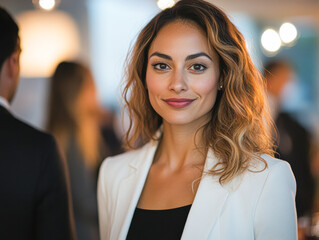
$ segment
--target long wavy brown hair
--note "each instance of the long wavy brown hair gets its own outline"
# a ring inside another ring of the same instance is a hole
[[[133,149],[137,142],[146,142],[155,138],[155,133],[162,124],[162,118],[152,108],[148,97],[145,80],[148,61],[148,52],[151,44],[162,27],[169,23],[179,20],[193,23],[203,30],[206,35],[209,47],[218,54],[220,65],[220,75],[219,84],[223,86],[222,91],[218,91],[216,102],[211,111],[211,121],[203,126],[202,137],[207,150],[211,148],[220,162],[211,169],[210,173],[219,176],[220,183],[226,183],[249,168],[252,159],[258,159],[264,163],[266,169],[267,162],[260,155],[265,153],[273,156],[273,140],[269,130],[273,127],[270,119],[264,96],[264,82],[259,72],[252,62],[248,53],[243,36],[227,17],[225,13],[215,6],[202,0],[180,0],[174,7],[164,10],[158,14],[142,29],[132,50],[128,56],[126,70],[126,83],[122,93],[130,119],[130,124],[126,136],[127,146]]]
[[[49,105],[47,126],[47,130],[55,136],[56,138],[62,154],[66,154],[70,141],[75,140],[83,156],[85,162],[87,166],[94,167],[98,164],[99,156],[99,145],[101,138],[99,130],[99,109],[95,93],[95,87],[93,78],[90,69],[82,63],[76,62],[65,62],[59,63],[51,79]]]

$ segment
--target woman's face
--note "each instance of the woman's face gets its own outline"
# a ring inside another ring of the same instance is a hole
[[[216,53],[209,50],[207,39],[204,32],[196,25],[191,23],[179,21],[175,21],[164,26],[159,32],[150,47],[148,55],[148,62],[146,74],[146,81],[150,102],[155,111],[162,117],[164,122],[175,125],[181,125],[190,124],[200,127],[212,118],[210,113],[215,103],[218,89],[219,69],[218,57]]]

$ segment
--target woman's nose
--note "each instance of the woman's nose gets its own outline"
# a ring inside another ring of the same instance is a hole
[[[172,73],[171,80],[169,86],[169,90],[174,91],[177,93],[179,93],[188,89],[187,84],[185,80],[185,73],[184,75],[183,71],[177,71],[177,69],[174,73],[173,75]]]

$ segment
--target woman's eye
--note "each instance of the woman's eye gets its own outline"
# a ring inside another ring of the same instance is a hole
[[[155,63],[157,64],[152,64],[153,68],[157,70],[163,71],[164,70],[168,70],[169,68],[169,66],[167,64],[163,63]]]
[[[207,67],[201,64],[193,64],[189,69],[195,72],[201,72],[205,70],[206,68],[207,70]]]

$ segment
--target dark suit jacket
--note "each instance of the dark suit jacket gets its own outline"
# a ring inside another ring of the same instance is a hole
[[[14,240],[21,239],[26,240],[45,239],[64,240],[75,239],[74,230],[74,225],[70,198],[68,178],[66,174],[65,163],[59,155],[55,141],[52,136],[39,131],[18,120],[14,117],[4,108],[0,105],[0,239],[9,240]]]
[[[311,214],[313,205],[314,193],[314,181],[311,175],[310,168],[310,135],[303,126],[302,126],[288,114],[283,112],[278,115],[276,120],[276,124],[278,129],[279,138],[277,151],[279,155],[275,156],[289,162],[294,173],[296,180],[297,185],[296,202],[297,213],[298,217],[303,216],[307,214]]]

